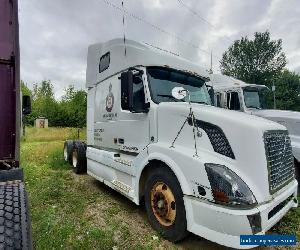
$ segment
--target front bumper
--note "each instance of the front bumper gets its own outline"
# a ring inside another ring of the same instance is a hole
[[[185,196],[184,199],[186,210],[188,231],[214,242],[226,246],[241,249],[252,248],[256,246],[240,246],[240,235],[253,235],[252,230],[247,216],[259,213],[261,218],[261,231],[256,234],[263,234],[273,226],[287,213],[289,209],[298,205],[297,198],[297,181],[294,181],[288,185],[283,192],[278,195],[268,202],[251,209],[238,209],[230,208],[218,205],[190,196]]]

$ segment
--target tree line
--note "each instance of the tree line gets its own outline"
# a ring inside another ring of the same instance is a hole
[[[286,55],[282,50],[282,39],[274,40],[271,39],[269,31],[264,32],[255,32],[253,41],[247,37],[247,36],[235,41],[223,54],[220,63],[220,67],[222,74],[234,77],[247,83],[254,84],[265,85],[271,89],[273,85],[275,86],[276,104],[276,108],[286,110],[291,110],[300,111],[300,75],[285,68],[287,61]]]
[[[24,121],[25,125],[30,126],[34,125],[35,119],[39,117],[43,117],[48,118],[49,126],[62,127],[76,127],[81,128],[86,126],[86,115],[87,93],[83,90],[75,90],[74,86],[69,86],[64,90],[64,94],[60,100],[56,100],[54,94],[53,84],[49,80],[45,80],[40,83],[35,83],[32,90],[27,87],[23,81],[21,82],[22,94],[31,96],[32,104],[32,110],[31,114],[24,117]]]

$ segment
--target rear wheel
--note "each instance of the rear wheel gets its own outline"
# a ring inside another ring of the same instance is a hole
[[[75,141],[74,144],[72,155],[72,163],[73,169],[76,174],[79,174],[86,173],[87,169],[86,150],[85,144],[79,141]]]
[[[183,194],[178,181],[175,175],[169,170],[165,167],[155,169],[153,173],[151,173],[146,182],[145,193],[145,204],[149,220],[152,227],[159,232],[163,234],[161,235],[170,241],[175,242],[182,240],[187,234],[187,229],[186,215],[184,203],[183,198]]]

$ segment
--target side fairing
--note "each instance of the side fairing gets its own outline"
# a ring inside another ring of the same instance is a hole
[[[88,89],[87,102],[87,144],[90,145],[94,145],[94,122],[95,100],[95,95],[96,87],[95,87]]]

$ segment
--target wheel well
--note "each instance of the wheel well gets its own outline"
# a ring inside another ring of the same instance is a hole
[[[143,201],[144,197],[145,187],[146,181],[149,175],[151,170],[153,171],[155,169],[159,167],[160,168],[165,168],[175,174],[172,170],[165,162],[158,160],[150,160],[148,164],[146,165],[142,171],[139,181],[139,200],[140,202]]]
[[[295,169],[296,173],[295,172],[296,176],[296,179],[298,177],[297,174],[299,175],[300,167],[300,162],[296,160],[298,159],[294,158]]]

